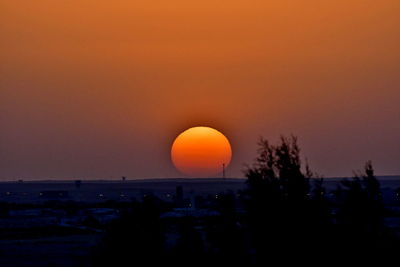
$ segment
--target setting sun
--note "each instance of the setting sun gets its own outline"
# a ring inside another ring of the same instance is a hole
[[[230,162],[232,154],[231,146],[228,140],[221,132],[209,127],[193,127],[180,134],[175,140],[172,146],[171,153],[172,162],[177,169],[184,174],[194,177],[208,177],[222,172],[224,166],[226,167]]]

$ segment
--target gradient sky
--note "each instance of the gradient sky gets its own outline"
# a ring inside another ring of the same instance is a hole
[[[362,167],[366,160],[372,160],[378,174],[400,174],[400,0],[337,0],[333,1],[309,0],[216,1],[158,0],[149,1],[59,0],[0,0],[0,180],[29,179],[119,179],[122,175],[132,178],[163,177],[183,177],[172,166],[169,153],[174,137],[187,128],[200,125],[215,127],[229,138],[233,147],[233,160],[227,171],[227,176],[242,177],[243,163],[249,163],[254,159],[257,139],[261,135],[275,142],[281,133],[298,135],[302,151],[314,170],[325,176],[345,176]]]

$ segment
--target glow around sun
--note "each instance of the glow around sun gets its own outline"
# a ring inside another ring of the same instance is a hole
[[[200,126],[196,127],[190,128],[178,135],[173,143],[171,150],[171,156],[173,164],[181,173],[194,177],[208,177],[215,176],[222,172],[223,166],[227,167],[231,161],[232,153],[231,146],[228,139],[220,132],[212,128]]]

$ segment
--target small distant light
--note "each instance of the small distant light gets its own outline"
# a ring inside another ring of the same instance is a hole
[[[12,193],[10,192],[6,192],[6,195],[10,195]]]
[[[123,194],[121,194],[120,197],[125,197],[125,195]]]
[[[218,194],[216,194],[215,196],[216,200],[218,198]]]
[[[99,194],[99,197],[103,197],[104,195],[103,194]]]
[[[168,199],[169,198],[172,196],[169,194],[166,195]]]
[[[39,195],[42,196],[43,194],[44,193],[40,192]]]

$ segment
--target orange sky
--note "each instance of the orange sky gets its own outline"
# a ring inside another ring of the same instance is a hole
[[[227,176],[242,176],[243,163],[250,162],[255,156],[255,144],[260,134],[275,142],[280,134],[296,134],[304,153],[315,170],[326,176],[350,175],[368,159],[372,160],[378,174],[400,174],[400,49],[400,4],[399,0],[273,1],[179,1],[175,0],[135,1],[44,0],[30,1],[0,0],[0,179],[89,178],[118,178],[123,175],[134,178],[180,176],[170,163],[169,150],[175,136],[186,128],[198,125],[208,125],[221,131],[232,141],[233,157]]]

